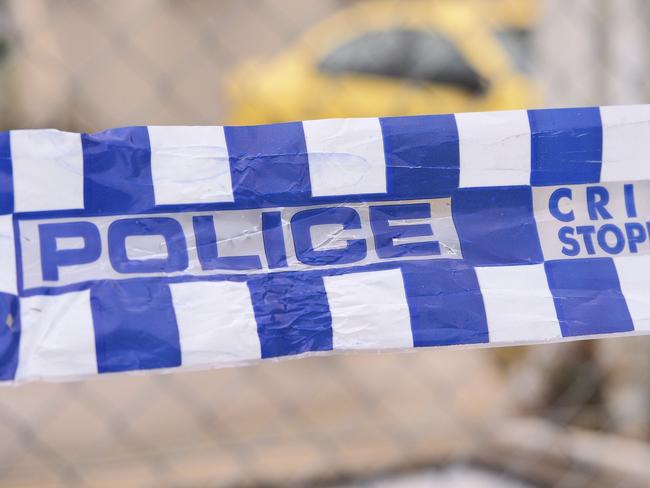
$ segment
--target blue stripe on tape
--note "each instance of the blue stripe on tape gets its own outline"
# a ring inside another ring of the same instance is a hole
[[[414,345],[416,347],[479,343],[488,342],[488,330],[485,311],[481,293],[474,269],[461,261],[449,260],[409,262],[401,265],[407,300],[409,306]]]
[[[422,116],[381,118],[380,122],[383,135],[385,156],[387,165],[387,181],[389,196],[397,198],[421,198],[449,196],[459,185],[459,144],[456,124],[454,115],[428,115]]]
[[[167,285],[154,280],[127,282],[106,281],[95,284],[91,289],[91,307],[95,331],[98,369],[99,373],[133,370],[174,367],[181,365],[181,356],[178,330],[170,291]]]
[[[545,262],[545,267],[549,285],[554,301],[563,336],[576,336],[631,331],[635,329],[622,291],[612,258],[594,258]]]
[[[302,123],[298,122],[262,126],[224,127],[230,160],[234,196],[236,204],[257,206],[305,204],[311,196],[308,159]]]
[[[10,294],[0,293],[0,381],[13,379],[17,368],[19,352],[19,346],[21,327],[19,302],[18,297]]]
[[[531,151],[532,155],[531,184],[537,186],[588,183],[599,182],[602,162],[602,128],[599,107],[584,108],[532,110],[528,111],[531,130]]]
[[[541,247],[533,212],[531,188],[526,186],[512,187],[461,188],[452,196],[452,213],[460,241],[463,257],[469,263],[482,266],[499,265],[528,264],[542,262],[543,258]]]
[[[151,170],[151,153],[147,127],[131,127],[110,130],[94,134],[82,134],[82,142],[84,157],[84,198],[86,212],[109,213],[113,212],[134,213],[145,212],[154,208],[154,195]]]
[[[298,354],[309,351],[323,351],[332,349],[332,338],[331,317],[322,278],[310,273],[280,273],[251,278],[248,282],[258,326],[262,354],[263,358]]]
[[[14,208],[13,183],[13,173],[11,155],[10,136],[10,132],[0,132],[0,214],[9,214],[13,212]]]

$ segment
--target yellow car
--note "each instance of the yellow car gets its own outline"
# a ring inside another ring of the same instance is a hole
[[[231,108],[230,123],[251,124],[304,119],[476,111],[527,107],[538,104],[538,95],[529,73],[528,35],[535,19],[535,5],[532,0],[375,0],[356,4],[341,10],[306,33],[293,47],[270,61],[247,61],[225,81]]]

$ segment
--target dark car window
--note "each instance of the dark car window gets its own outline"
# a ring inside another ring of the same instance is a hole
[[[525,29],[508,29],[495,32],[497,38],[510,57],[515,68],[523,73],[527,74],[531,72],[532,66],[531,32]]]
[[[332,74],[347,74],[358,73],[398,78],[412,81],[448,84],[475,93],[482,91],[485,85],[484,81],[462,56],[453,44],[435,31],[419,31],[403,29],[367,33],[336,48],[321,61],[319,68],[324,72]]]

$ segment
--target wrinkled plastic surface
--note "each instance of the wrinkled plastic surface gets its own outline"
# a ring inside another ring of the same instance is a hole
[[[0,136],[0,379],[7,381],[75,378],[91,374],[161,368],[231,366],[261,359],[330,351],[402,349],[431,346],[535,343],[650,330],[650,105],[316,121],[245,127],[129,127],[86,135],[47,130],[1,132]]]

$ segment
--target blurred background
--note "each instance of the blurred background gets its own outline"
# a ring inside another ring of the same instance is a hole
[[[108,376],[77,383],[28,385],[0,389],[0,487],[144,486],[498,487],[573,487],[650,486],[650,340],[637,337],[493,350],[432,349],[406,353],[363,353],[272,362],[241,368],[159,375]],[[251,124],[300,119],[471,111],[550,106],[643,103],[650,99],[650,2],[643,0],[369,0],[0,0],[0,126],[4,129],[52,127],[85,132],[136,124]]]

